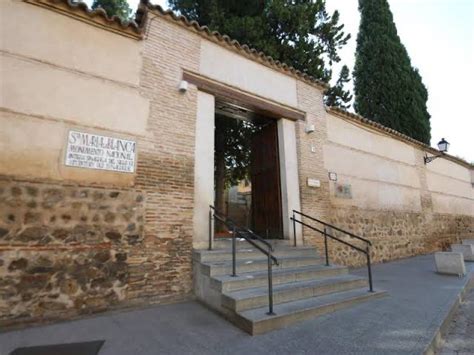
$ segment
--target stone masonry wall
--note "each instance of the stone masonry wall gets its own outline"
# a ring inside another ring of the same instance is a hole
[[[300,150],[299,154],[301,198],[303,212],[372,241],[371,256],[373,263],[383,262],[448,249],[452,243],[460,242],[460,238],[474,237],[474,217],[471,210],[463,214],[443,214],[434,212],[432,196],[427,184],[426,167],[423,162],[424,151],[415,149],[415,168],[418,176],[421,210],[414,212],[414,208],[405,210],[396,207],[376,208],[368,206],[360,207],[355,203],[345,206],[338,202],[336,197],[331,195],[329,188],[328,172],[322,163],[323,159],[330,159],[335,157],[324,157],[323,151],[316,154],[309,153],[309,145],[314,142],[323,146],[326,138],[322,133],[305,134],[301,128],[299,134]],[[329,240],[328,246],[331,262],[352,266],[363,266],[366,262],[365,255],[338,242]],[[324,256],[324,239],[320,233],[303,228],[303,235],[305,244],[315,245]],[[337,231],[331,231],[335,236],[365,249],[364,243]],[[321,180],[321,188],[307,188],[306,182],[307,176]],[[309,116],[308,123],[315,123],[324,133],[324,124]],[[299,100],[303,100],[308,92],[299,87]],[[331,118],[323,112],[314,112],[324,121]],[[372,187],[377,190],[377,175],[373,174]],[[322,229],[322,225],[306,220],[310,224]],[[338,159],[346,159],[342,156]]]
[[[113,308],[129,299],[132,280],[131,273],[133,262],[131,256],[135,249],[141,249],[143,238],[143,194],[133,191],[38,183],[28,183],[9,180],[0,180],[0,276],[0,327],[22,323],[66,318]]]
[[[143,65],[140,76],[139,92],[150,102],[146,133],[135,137],[138,148],[136,172],[133,176],[115,173],[118,180],[125,179],[126,183],[116,185],[108,182],[74,182],[28,176],[0,176],[0,328],[52,320],[58,320],[111,309],[183,300],[192,296],[192,244],[194,180],[195,129],[197,88],[191,85],[185,94],[177,90],[184,68],[198,72],[201,37],[171,22],[160,19],[149,23],[142,51]],[[84,176],[97,172],[82,170]]]
[[[373,244],[371,256],[374,263],[388,261],[411,256],[430,253],[441,250],[448,250],[451,244],[459,242],[461,237],[474,236],[474,217],[443,214],[415,213],[406,212],[365,210],[356,208],[339,209],[334,210],[329,222],[341,228],[369,239]],[[329,242],[330,257],[334,263],[356,266],[365,265],[366,260],[364,255],[339,243]],[[344,236],[336,231],[332,231],[335,236],[364,248],[364,243]]]
[[[86,170],[78,173],[88,179],[67,180],[62,160],[58,162],[62,174],[41,178],[22,172],[0,177],[0,328],[35,322],[64,319],[111,309],[185,299],[192,295],[192,255],[194,192],[195,134],[197,88],[191,84],[184,94],[177,89],[184,69],[198,73],[202,37],[164,18],[156,20],[151,12],[140,54],[143,61],[138,91],[150,104],[146,130],[130,137],[137,140],[138,152],[135,176],[109,172],[115,178],[97,183]],[[463,233],[474,233],[473,217],[434,214],[425,180],[422,184],[422,213],[411,213],[336,207],[332,205],[323,148],[327,138],[327,117],[320,89],[297,80],[298,108],[306,112],[306,121],[296,122],[297,148],[302,211],[370,238],[374,243],[373,254],[375,262],[434,251],[445,247]],[[330,244],[332,261],[352,265],[362,265],[364,261],[359,255],[340,246]],[[322,252],[322,236],[304,229],[304,243],[317,246]],[[307,187],[307,177],[321,180],[321,187],[316,189]],[[315,124],[316,131],[310,134],[305,133],[305,124]],[[133,112],[119,119],[134,121]],[[83,124],[79,127],[94,131],[96,127]],[[45,121],[50,118],[39,116],[34,119]],[[38,148],[29,150],[23,149],[22,156]]]

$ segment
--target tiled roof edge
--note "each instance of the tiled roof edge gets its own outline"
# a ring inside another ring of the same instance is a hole
[[[88,5],[82,1],[64,0],[22,0],[25,2],[43,7],[73,17],[91,24],[111,31],[116,33],[137,39],[142,39],[142,30],[135,21],[123,22],[117,16],[109,17],[105,11],[100,8],[93,10],[89,9]]]
[[[393,129],[354,113],[352,113],[337,107],[330,107],[326,106],[326,111],[349,119],[383,132],[388,134],[402,141],[411,143],[433,154],[439,153],[439,151],[432,147],[411,137],[408,136]],[[447,154],[443,154],[443,157],[447,158],[471,169],[474,169],[474,165],[460,158]]]
[[[191,21],[184,16],[177,14],[170,10],[164,10],[160,5],[152,4],[147,0],[141,0],[137,12],[137,21],[140,28],[145,27],[146,15],[146,11],[149,10],[156,14],[169,19],[183,26],[216,43],[230,47],[240,53],[244,53],[253,60],[277,70],[293,76],[305,82],[316,86],[320,89],[325,90],[329,88],[328,84],[307,74],[302,72],[287,64],[274,59],[272,57],[245,44],[241,44],[236,40],[231,39],[228,35],[223,35],[217,31],[212,31],[206,26],[202,26],[196,21]]]

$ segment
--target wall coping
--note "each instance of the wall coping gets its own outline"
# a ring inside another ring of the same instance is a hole
[[[426,152],[433,154],[437,154],[440,152],[432,147],[426,144],[388,127],[357,114],[349,112],[337,107],[330,107],[326,106],[326,111],[339,117],[346,120],[352,121],[382,133],[392,138],[394,138],[400,141],[417,147]],[[459,164],[472,170],[474,169],[474,165],[460,158],[448,154],[444,154],[441,156],[455,163]]]
[[[329,88],[328,84],[305,73],[287,64],[274,59],[262,52],[245,44],[241,44],[236,40],[222,34],[217,31],[212,31],[206,26],[202,26],[196,21],[191,21],[183,15],[178,15],[171,10],[164,10],[160,5],[150,4],[150,0],[141,0],[137,10],[136,20],[140,27],[145,28],[147,21],[147,13],[149,12],[160,17],[177,24],[195,33],[208,40],[233,51],[251,60],[293,77],[306,83],[316,87],[320,90],[325,90]]]
[[[126,22],[122,22],[117,16],[109,17],[103,9],[90,10],[86,3],[80,1],[76,2],[72,0],[23,0],[24,2],[43,7],[112,32],[139,40],[143,40],[148,25],[152,20],[148,21],[148,12],[181,26],[186,29],[195,33],[208,40],[233,51],[253,61],[266,66],[290,76],[294,77],[321,90],[325,90],[329,88],[328,84],[309,75],[287,64],[274,59],[272,57],[245,44],[240,44],[237,40],[231,39],[228,35],[223,35],[216,31],[212,31],[206,26],[201,26],[197,21],[191,21],[184,16],[175,14],[172,10],[165,10],[159,5],[150,4],[149,0],[140,0],[134,21]]]
[[[138,40],[142,39],[142,30],[135,21],[126,22],[122,22],[117,16],[109,17],[106,12],[102,8],[91,10],[85,2],[77,2],[70,0],[23,0],[24,2],[45,8],[86,23],[124,36]]]

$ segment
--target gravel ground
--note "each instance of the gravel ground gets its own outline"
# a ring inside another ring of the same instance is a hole
[[[442,347],[438,353],[440,355],[452,355],[457,354],[461,355],[474,354],[474,288],[471,288],[468,292],[463,303],[461,303],[456,313],[445,337],[445,341]]]

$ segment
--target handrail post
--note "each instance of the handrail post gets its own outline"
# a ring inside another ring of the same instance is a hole
[[[372,275],[371,268],[370,248],[370,247],[371,246],[367,245],[366,250],[368,271],[369,285],[369,292],[374,292],[373,287]]]
[[[211,207],[209,207],[209,243],[208,250],[212,250],[213,244],[213,215],[212,217],[213,212]]]
[[[271,254],[269,251],[268,256],[268,288],[269,306],[269,310],[268,315],[276,315],[273,311],[273,289],[272,282],[273,284],[272,275],[272,263]]]
[[[296,227],[295,214],[295,210],[293,210],[292,220],[293,222],[293,229],[294,243],[294,247],[298,246],[297,245],[296,236]]]
[[[325,225],[324,230],[324,236],[325,252],[326,262],[326,266],[330,266],[329,261],[328,247],[327,238],[327,230]]]
[[[233,226],[232,231],[232,275],[230,276],[235,277],[237,276],[236,271],[236,230],[235,226]]]

